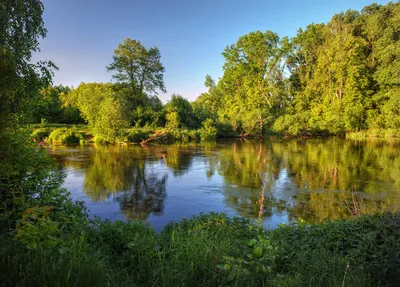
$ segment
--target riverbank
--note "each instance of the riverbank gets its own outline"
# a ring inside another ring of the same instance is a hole
[[[49,218],[30,223],[30,234],[3,234],[1,238],[0,281],[7,286],[27,286],[42,285],[44,281],[49,286],[247,286],[378,286],[394,286],[400,279],[400,215],[394,214],[364,216],[346,221],[338,221],[313,224],[300,223],[284,226],[269,231],[248,220],[241,218],[229,218],[222,214],[208,214],[185,219],[178,223],[169,223],[159,235],[147,224],[135,221],[127,222],[77,221],[73,224],[60,218],[55,222]],[[29,212],[43,214],[44,210],[33,209]]]
[[[373,139],[371,138],[378,139],[400,139],[400,130],[398,129],[368,129],[370,130],[365,130],[357,132],[350,132],[346,134],[346,138],[351,139]]]
[[[37,142],[55,144],[84,144],[89,143],[112,144],[124,144],[128,143],[141,144],[147,144],[154,143],[165,144],[177,142],[181,142],[186,143],[190,142],[211,141],[215,141],[217,137],[217,130],[211,126],[209,129],[203,128],[196,130],[181,129],[157,128],[131,128],[125,129],[121,132],[121,136],[117,138],[107,138],[97,135],[94,129],[86,125],[77,125],[79,126],[69,125],[54,124],[44,126],[36,125],[29,125],[27,128],[31,131],[33,139]]]
[[[213,141],[219,138],[251,138],[251,137],[233,133],[232,131],[221,131],[215,128],[211,127],[207,130],[203,128],[198,130],[157,128],[132,128],[126,129],[122,132],[122,136],[111,141],[95,135],[95,130],[86,125],[45,124],[47,125],[36,124],[32,124],[25,127],[32,133],[32,137],[36,142],[58,144],[66,144],[107,143],[118,144],[131,143],[138,144],[142,143],[148,144],[152,143],[165,144],[177,142],[181,142],[186,143],[190,142]],[[349,132],[342,136],[348,139],[362,140],[367,139],[400,139],[400,130],[394,129],[371,129],[357,132]],[[287,139],[294,138],[301,138],[305,139],[314,138],[327,138],[332,136],[322,135],[316,135],[308,134],[295,137],[287,137],[283,135],[278,135],[274,134],[274,136],[281,136]]]

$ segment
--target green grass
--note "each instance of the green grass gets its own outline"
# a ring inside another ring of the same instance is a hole
[[[202,141],[215,141],[215,139],[202,129],[197,130],[177,129],[168,130],[162,127],[154,128],[145,127],[141,128],[131,128],[125,129],[120,137],[114,140],[115,143],[119,143],[123,142],[128,143],[138,144],[156,134],[164,133],[166,135],[150,143],[152,144],[187,143],[194,143]],[[79,140],[74,139],[76,135],[81,139],[85,139],[85,143],[94,142],[102,144],[103,143],[109,143],[109,140],[105,140],[100,136],[95,135],[91,127],[84,125],[51,124],[50,124],[31,124],[26,126],[27,129],[32,131],[32,136],[35,141],[46,141],[50,143],[61,144],[79,143]],[[63,135],[71,131],[75,131],[75,135],[70,137]],[[81,137],[79,137],[77,133],[81,134]]]
[[[36,142],[40,142],[43,141],[50,135],[51,131],[49,128],[36,128],[38,129],[34,129],[31,135],[32,135],[32,137]]]
[[[46,128],[52,130],[56,128],[70,128],[75,127],[79,130],[84,130],[88,128],[88,126],[84,124],[78,124],[74,125],[66,124],[46,123],[39,123],[37,124],[30,124],[26,125],[26,128],[31,129]]]
[[[159,235],[147,224],[140,222],[107,222],[95,221],[87,226],[80,226],[68,231],[57,244],[42,248],[31,249],[17,240],[6,234],[0,237],[0,281],[6,286],[209,286],[396,286],[400,279],[400,216],[392,214],[365,216],[350,220],[312,224],[301,223],[280,227],[274,230],[268,231],[245,219],[239,218],[230,218],[222,214],[207,214],[167,225]],[[61,238],[62,230],[56,235]]]
[[[75,128],[57,128],[52,131],[47,138],[46,141],[53,144],[79,144],[82,140],[83,142],[84,138],[82,134]]]
[[[26,125],[25,128],[30,131],[31,131],[31,135],[34,141],[39,142],[46,142],[54,144],[70,144],[89,143],[93,137],[91,128],[86,125],[79,125],[57,124],[49,124],[34,124]]]
[[[186,143],[191,142],[198,142],[204,140],[215,140],[215,135],[210,136],[205,129],[192,130],[182,129],[175,129],[167,131],[167,136],[158,141],[154,141],[153,144],[162,143],[162,144],[178,142]],[[53,131],[60,128],[65,129],[75,129],[87,139],[93,139],[93,132],[91,128],[86,125],[51,124],[32,124],[25,126],[30,130],[32,130],[32,135],[35,140],[38,141],[45,139]],[[346,133],[346,138],[359,140],[368,139],[400,139],[400,130],[396,129],[369,129],[356,132],[352,132]],[[133,143],[137,144],[155,134],[167,130],[162,127],[154,128],[144,127],[142,128],[132,128],[126,129],[120,139],[116,139],[116,142],[120,142]],[[218,127],[218,138],[231,137],[235,137],[235,135],[224,132],[223,128]]]

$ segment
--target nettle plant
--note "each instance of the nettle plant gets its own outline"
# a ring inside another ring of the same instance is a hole
[[[222,262],[216,267],[222,284],[229,283],[236,281],[241,281],[262,279],[263,280],[268,278],[270,274],[272,274],[275,264],[275,259],[278,248],[272,245],[268,237],[258,236],[257,239],[253,239],[248,242],[246,249],[247,252],[243,257],[239,258],[228,256],[224,256]]]
[[[51,211],[53,207],[51,206],[45,206],[43,207],[36,207],[28,208],[23,215],[21,221],[17,225],[17,232],[14,239],[19,241],[23,244],[30,249],[44,249],[57,246],[60,242],[60,240],[58,237],[60,231],[59,228],[59,223],[55,221],[52,221],[49,217]]]

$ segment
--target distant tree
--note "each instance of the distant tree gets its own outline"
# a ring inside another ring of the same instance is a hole
[[[202,127],[200,130],[200,136],[202,140],[207,141],[215,141],[217,136],[217,129],[213,120],[209,118],[202,122]]]
[[[123,101],[122,101],[115,97],[106,97],[99,105],[99,111],[94,123],[94,128],[97,142],[114,142],[123,135],[124,129],[129,126],[129,122],[127,118],[127,113]]]
[[[145,100],[145,92],[157,94],[158,89],[165,93],[166,91],[163,79],[164,67],[160,61],[161,56],[158,47],[153,47],[148,49],[141,44],[140,41],[134,40],[130,38],[126,38],[123,43],[118,45],[118,48],[114,50],[113,62],[107,67],[108,71],[112,71],[116,72],[113,76],[117,81],[129,84],[132,95],[132,99],[136,108],[139,105],[143,105]]]
[[[304,30],[299,30],[297,36],[290,41],[290,50],[286,58],[287,67],[290,74],[289,79],[290,87],[288,97],[289,103],[281,116],[275,120],[273,127],[275,131],[296,135],[307,133],[319,133],[342,134],[367,128],[400,128],[400,90],[399,86],[400,72],[400,36],[400,2],[383,5],[374,4],[365,7],[361,12],[349,10],[335,15],[327,24],[311,24]]]
[[[178,113],[179,112],[173,111],[166,113],[166,127],[169,128],[176,129],[180,127],[181,125],[181,120]]]
[[[43,119],[50,123],[57,123],[76,124],[83,123],[84,121],[80,114],[79,110],[75,107],[69,106],[63,106],[61,98],[65,98],[66,96],[71,90],[71,88],[60,85],[58,86],[49,86],[40,90],[40,97],[32,104],[31,108],[31,112],[32,122],[39,123]]]
[[[397,1],[384,5],[373,4],[365,7],[362,11],[362,22],[363,34],[367,41],[367,51],[369,52],[368,65],[369,69],[373,72],[373,80],[374,78],[373,88],[375,93],[372,98],[372,106],[376,108],[368,111],[369,116],[368,121],[370,127],[396,128],[400,128],[400,29],[400,3]]]
[[[208,118],[212,118],[216,119],[218,110],[221,108],[222,104],[221,102],[223,97],[220,87],[216,85],[215,81],[207,74],[204,85],[209,89],[206,93],[202,93],[192,104],[193,109],[199,123],[203,122]]]
[[[60,90],[64,89],[62,88],[58,89],[51,86],[41,89],[40,96],[32,108],[32,122],[39,123],[43,119],[50,123],[57,123],[61,122],[62,116],[61,101],[59,97]]]
[[[97,136],[103,141],[111,142],[113,141],[122,134],[123,129],[129,126],[129,111],[127,107],[126,100],[119,92],[118,86],[110,83],[105,84],[101,83],[90,83],[86,84],[82,83],[79,87],[73,90],[68,94],[64,95],[63,99],[64,105],[77,107],[80,111],[83,118],[87,121],[89,125],[93,127]]]
[[[368,68],[366,63],[365,48],[366,42],[360,35],[357,22],[358,12],[349,10],[345,13],[335,15],[325,27],[323,31],[324,35],[324,44],[319,48],[318,55],[318,61],[313,78],[308,83],[307,92],[314,101],[311,111],[310,125],[313,129],[324,130],[334,134],[366,128],[365,122],[366,114],[366,110],[370,108],[370,104],[369,77]]]
[[[271,120],[274,114],[281,111],[286,97],[285,90],[284,79],[283,58],[287,45],[284,45],[286,38],[280,41],[278,35],[270,31],[262,32],[259,31],[250,33],[239,38],[236,44],[227,47],[223,53],[225,58],[224,73],[220,83],[224,96],[223,102],[225,107],[220,111],[222,117],[229,118],[235,130],[241,130],[242,134],[262,135],[266,123]]]
[[[273,128],[275,131],[295,135],[309,132],[310,107],[313,99],[307,89],[310,81],[314,77],[318,59],[318,52],[320,47],[324,41],[323,32],[324,24],[309,24],[304,31],[302,28],[298,30],[296,37],[292,38],[289,44],[289,50],[285,57],[286,62],[286,66],[290,73],[288,80],[289,86],[288,96],[289,100],[282,115],[274,123]]]
[[[173,122],[176,123],[175,117],[177,118],[180,125],[188,129],[193,128],[198,128],[200,124],[198,124],[191,104],[188,100],[177,94],[173,94],[171,100],[167,104],[165,108],[167,113],[166,117],[168,122],[172,121],[169,119],[174,118]],[[169,115],[173,113],[173,116]]]

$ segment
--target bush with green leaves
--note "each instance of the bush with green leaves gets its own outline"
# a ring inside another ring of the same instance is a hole
[[[75,128],[57,128],[52,131],[47,139],[48,142],[55,144],[79,144],[81,140],[83,140],[84,139],[81,133]]]
[[[174,111],[166,114],[166,127],[172,129],[177,129],[180,127],[181,123],[180,117],[178,113]]]
[[[216,139],[218,130],[217,129],[213,120],[209,118],[202,123],[202,127],[199,131],[201,139],[201,140],[206,141],[215,141]]]
[[[248,243],[248,253],[238,258],[230,256],[224,256],[222,262],[217,267],[220,274],[220,284],[225,285],[235,283],[236,286],[239,282],[242,284],[249,284],[249,286],[256,285],[258,281],[263,285],[268,283],[268,279],[272,277],[275,271],[275,259],[277,252],[277,247],[271,244],[271,243],[267,236],[258,235],[257,239],[253,238]]]
[[[133,143],[139,143],[144,140],[150,137],[152,131],[147,129],[142,129],[133,128],[125,130],[125,134],[124,137],[125,141]]]
[[[50,130],[47,128],[37,128],[39,129],[35,129],[32,133],[32,138],[37,142],[39,142],[45,140],[50,134]]]
[[[11,285],[27,286],[45,280],[52,285],[80,285],[90,283],[100,286],[111,284],[115,286],[143,285],[162,286],[186,286],[192,284],[199,286],[343,286],[395,286],[400,278],[399,252],[400,244],[399,215],[388,214],[363,216],[352,220],[320,223],[316,224],[298,223],[281,226],[274,230],[266,230],[254,222],[241,218],[231,218],[223,214],[203,214],[168,225],[158,234],[148,224],[137,221],[127,222],[113,222],[96,219],[89,224],[85,216],[77,220],[76,214],[44,205],[28,209],[13,240],[7,233],[1,237],[0,279]]]
[[[125,106],[124,108],[124,103],[116,99],[110,97],[106,97],[103,101],[99,103],[99,109],[97,117],[93,125],[96,136],[95,139],[96,142],[100,142],[113,143],[118,140],[122,138],[125,129],[129,127],[129,122],[127,119],[127,111]]]

